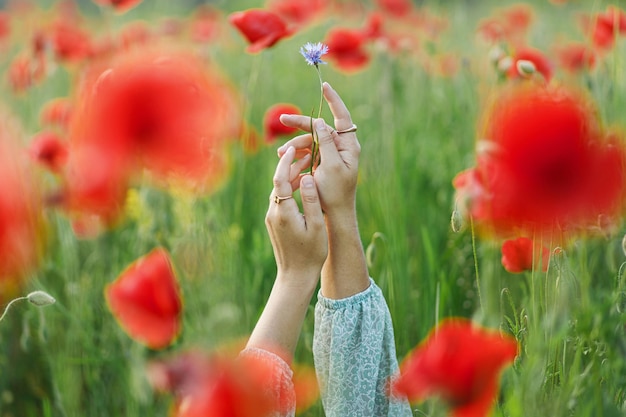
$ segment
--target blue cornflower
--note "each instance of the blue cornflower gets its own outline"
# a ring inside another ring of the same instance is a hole
[[[320,58],[328,52],[328,46],[320,42],[314,43],[309,42],[300,48],[300,52],[304,57],[307,63],[307,64],[316,66],[316,67],[320,64],[327,64]]]

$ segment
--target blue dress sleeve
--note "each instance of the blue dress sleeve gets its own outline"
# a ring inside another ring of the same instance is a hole
[[[398,375],[398,364],[396,356],[394,336],[391,318],[385,299],[379,287],[370,278],[370,286],[364,291],[347,298],[335,300],[324,297],[320,290],[315,310],[315,324],[313,344],[314,361],[324,409],[327,417],[385,416],[392,417],[413,416],[409,403],[402,399],[390,398],[388,391],[391,378]]]

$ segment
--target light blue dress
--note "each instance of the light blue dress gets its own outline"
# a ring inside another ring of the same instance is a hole
[[[315,312],[315,323],[313,343],[314,362],[326,417],[413,417],[410,406],[406,400],[390,398],[388,392],[389,380],[398,374],[398,365],[391,317],[384,297],[379,287],[370,278],[370,286],[362,292],[347,298],[337,300],[326,298],[319,292]],[[268,394],[280,399],[284,408],[276,413],[274,417],[291,417],[295,415],[295,393],[292,378],[293,374],[288,364],[275,354],[258,348],[246,348],[241,354],[259,357],[276,365],[276,372],[267,382]]]

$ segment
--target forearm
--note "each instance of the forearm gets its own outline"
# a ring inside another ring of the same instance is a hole
[[[314,293],[317,280],[313,275],[319,276],[319,271],[293,273],[298,277],[290,276],[293,274],[279,272],[265,307],[247,343],[247,348],[260,348],[275,353],[289,364],[293,356],[310,301]]]
[[[366,260],[358,228],[358,224],[355,211],[350,209],[344,213],[337,213],[327,214],[326,219],[329,247],[329,253],[322,270],[321,285],[322,294],[327,298],[342,299],[363,291],[369,287],[370,283]]]

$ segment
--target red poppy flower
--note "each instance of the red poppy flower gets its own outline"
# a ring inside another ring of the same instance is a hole
[[[616,29],[621,34],[626,33],[626,12],[623,10],[613,5],[608,5],[606,11],[602,15],[605,19],[607,23],[610,22],[610,26],[613,31]]]
[[[135,261],[112,282],[105,287],[105,296],[109,308],[123,329],[134,339],[153,349],[161,349],[166,347],[174,341],[180,332],[181,324],[182,305],[178,283],[168,254],[164,248],[156,248],[145,256]]]
[[[115,148],[108,148],[102,144],[74,146],[70,143],[68,160],[63,175],[64,182],[63,187],[55,201],[73,217],[90,218],[90,224],[97,219],[91,219],[92,215],[99,218],[100,227],[110,227],[118,222],[122,214],[131,177],[131,166],[128,157]]]
[[[518,3],[499,10],[503,20],[504,26],[506,29],[509,40],[513,40],[517,37],[525,35],[531,25],[534,16],[532,6],[525,3]]]
[[[513,62],[507,73],[508,77],[513,78],[519,77],[520,75],[517,63],[522,60],[533,62],[536,72],[542,75],[547,82],[551,80],[553,73],[553,65],[544,53],[536,49],[527,47],[523,47],[517,49],[513,55]]]
[[[0,41],[4,40],[9,37],[10,33],[10,16],[8,13],[0,11]]]
[[[61,172],[67,161],[68,155],[68,151],[67,147],[58,135],[52,132],[45,131],[36,135],[31,141],[29,148],[29,152],[32,158],[46,167],[53,172]]]
[[[547,248],[536,245],[533,240],[526,237],[520,237],[515,239],[507,240],[503,243],[501,250],[502,255],[501,263],[507,271],[513,273],[520,273],[526,271],[531,271],[541,264],[541,271],[546,272],[548,267],[550,252]]]
[[[383,11],[388,14],[397,18],[407,17],[412,11],[414,6],[411,0],[376,0],[377,6]]]
[[[300,25],[304,25],[308,23],[317,16],[324,12],[327,8],[329,4],[329,0],[269,0],[267,3],[267,9],[278,14],[289,21]]]
[[[75,62],[89,57],[93,52],[92,41],[88,33],[79,28],[75,22],[63,20],[58,20],[52,27],[50,35],[50,39],[54,53],[57,59],[61,61]]]
[[[198,7],[191,21],[191,26],[190,31],[192,40],[203,43],[210,42],[217,39],[220,29],[220,24],[222,17],[222,15],[219,9],[205,5]]]
[[[42,207],[38,189],[34,180],[30,174],[30,170],[15,142],[15,133],[8,130],[7,126],[12,125],[4,115],[0,115],[0,178],[2,178],[2,193],[0,193],[0,303],[4,304],[16,295],[23,286],[27,273],[37,267],[40,259],[44,234],[43,235]]]
[[[271,395],[271,390],[266,389],[268,382],[277,380],[279,369],[259,356],[246,355],[235,358],[215,354],[209,355],[197,351],[184,353],[160,362],[152,362],[148,369],[148,379],[156,390],[174,393],[176,397],[175,417],[231,416],[236,417],[267,417],[288,406],[292,406],[293,399],[283,405],[284,398],[276,398]]]
[[[581,19],[581,23],[583,31],[590,39],[593,45],[600,51],[606,51],[610,49],[614,46],[616,38],[616,34],[614,31],[614,21],[608,16],[602,14],[598,14],[593,16],[583,16]]]
[[[62,97],[51,100],[45,103],[40,113],[39,119],[41,124],[45,126],[57,126],[66,129],[68,128],[72,112],[72,102],[67,98]]]
[[[234,138],[241,122],[238,102],[232,88],[216,70],[203,64],[195,57],[179,54],[156,54],[149,51],[124,55],[94,81],[86,82],[78,97],[79,101],[72,119],[71,146],[100,149],[124,171],[129,172],[124,166],[148,170],[157,182],[167,184],[174,183],[198,191],[205,191],[213,188],[224,175],[225,143]]]
[[[229,21],[247,40],[250,44],[246,50],[250,53],[257,53],[264,49],[272,46],[285,37],[291,36],[292,30],[288,28],[287,24],[280,16],[273,12],[261,9],[251,9],[249,10],[232,13],[229,17]]]
[[[274,142],[278,136],[290,135],[297,132],[297,128],[288,127],[282,124],[279,119],[281,114],[301,114],[300,110],[296,105],[285,103],[279,103],[272,106],[265,112],[263,124],[264,124],[265,139],[266,143],[270,144]]]
[[[329,48],[327,56],[329,60],[333,61],[339,69],[348,72],[353,72],[361,70],[369,63],[370,57],[369,53],[366,51],[365,46],[367,39],[365,34],[360,30],[341,28],[336,28],[329,31],[324,42]]]
[[[17,55],[10,64],[7,73],[8,80],[14,93],[20,93],[26,90],[33,85],[34,81],[33,72],[33,62],[30,56],[26,54]]]
[[[487,416],[497,396],[499,383],[499,374],[503,369],[514,361],[518,351],[517,343],[512,337],[502,335],[498,332],[479,327],[464,319],[447,319],[439,324],[431,333],[400,365],[401,375],[392,385],[392,392],[405,396],[411,401],[420,401],[430,396],[439,396],[450,405],[454,417],[483,417]]]
[[[620,138],[609,138],[601,128],[597,112],[586,96],[564,87],[539,85],[534,82],[507,87],[497,96],[484,116],[484,125],[478,136],[486,139],[480,142],[477,163],[472,179],[475,184],[472,189],[480,192],[470,196],[469,210],[476,220],[488,230],[501,234],[517,233],[534,236],[540,232],[559,233],[584,229],[596,223],[599,214],[610,218],[619,217],[623,209],[626,192],[624,169],[626,165],[626,151]]]
[[[504,38],[505,30],[503,24],[497,19],[493,17],[488,17],[480,21],[477,28],[477,33],[488,42],[493,43],[501,42]]]
[[[593,68],[596,62],[596,54],[587,44],[581,43],[568,43],[570,44],[560,45],[555,48],[555,54],[560,67],[569,72],[575,73],[573,72],[587,71]]]
[[[105,6],[109,6],[113,8],[119,13],[123,13],[134,7],[138,5],[143,0],[92,0],[97,4]]]

